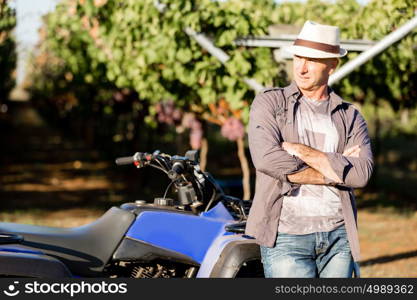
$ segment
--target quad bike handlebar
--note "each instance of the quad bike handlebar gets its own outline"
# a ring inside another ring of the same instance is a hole
[[[156,150],[152,153],[141,152],[137,152],[132,156],[124,157],[120,157],[115,160],[117,165],[133,165],[138,168],[142,168],[148,166],[158,169],[166,174],[171,181],[166,190],[163,197],[164,199],[169,188],[173,185],[178,196],[179,205],[187,207],[196,213],[203,211],[207,211],[221,200],[232,212],[236,213],[238,219],[246,219],[250,203],[237,198],[225,195],[222,189],[210,173],[201,171],[199,164],[199,152],[196,150],[191,150],[186,152],[185,156],[169,155]]]

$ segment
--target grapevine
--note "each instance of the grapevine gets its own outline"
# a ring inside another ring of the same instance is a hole
[[[255,93],[241,79],[245,77],[253,78],[265,86],[270,86],[288,81],[283,66],[274,62],[270,48],[247,48],[236,46],[233,42],[236,38],[248,36],[263,36],[268,34],[268,26],[272,24],[295,24],[301,26],[307,19],[341,27],[342,39],[362,39],[379,40],[412,17],[417,6],[414,0],[389,0],[371,1],[365,6],[358,4],[356,0],[333,1],[311,0],[304,3],[285,2],[280,5],[271,0],[254,1],[170,0],[117,1],[97,0],[63,0],[57,6],[56,10],[45,17],[39,54],[34,63],[31,89],[35,95],[56,95],[46,100],[59,111],[60,116],[78,115],[87,116],[99,113],[114,120],[121,120],[122,116],[117,113],[122,105],[131,113],[124,113],[122,118],[129,117],[136,130],[145,122],[154,127],[159,123],[175,126],[178,132],[189,130],[191,148],[199,148],[206,144],[204,136],[204,122],[216,123],[224,137],[237,143],[242,169],[247,169],[244,154],[245,128],[248,122],[250,105]],[[386,98],[396,110],[415,106],[417,66],[415,52],[417,34],[414,32],[360,68],[335,86],[338,93],[347,100],[364,103]],[[231,57],[224,66],[184,32],[185,27],[204,34]],[[345,59],[352,59],[357,53],[349,53]],[[121,91],[127,91],[128,97]]]
[[[15,83],[15,79],[13,75],[16,65],[16,59],[15,42],[11,34],[16,25],[16,13],[14,9],[10,8],[7,0],[0,0],[0,106],[3,101],[7,99],[9,93],[13,87]]]

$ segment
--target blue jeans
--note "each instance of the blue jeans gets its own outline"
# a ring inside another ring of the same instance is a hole
[[[299,278],[327,278],[331,277],[344,278],[351,278],[354,265],[344,225],[329,232],[320,232],[302,235],[298,235],[279,233],[276,242],[275,247],[272,248],[261,246],[261,253],[264,269],[265,277],[270,278],[290,277]]]

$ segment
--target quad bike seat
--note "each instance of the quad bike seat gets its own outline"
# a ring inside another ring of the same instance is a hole
[[[134,214],[130,212],[116,207],[112,207],[103,215],[92,223],[83,226],[71,228],[60,228],[10,223],[0,223],[0,233],[19,237],[16,243],[2,243],[0,238],[0,247],[4,250],[10,250],[17,245],[22,249],[30,250],[37,250],[49,256],[56,258],[64,263],[73,274],[81,276],[98,276],[111,257],[135,218]]]
[[[6,276],[7,277],[20,277],[43,278],[51,278],[55,279],[60,278],[68,278],[73,276],[67,267],[59,260],[43,253],[39,251],[28,250],[27,247],[16,244],[13,245],[9,244],[5,247],[0,244],[0,277]]]

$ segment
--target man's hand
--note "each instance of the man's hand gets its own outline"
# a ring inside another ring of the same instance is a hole
[[[360,145],[355,145],[357,146],[354,146],[344,151],[342,155],[344,156],[351,157],[359,157],[360,152],[361,148],[360,150]]]
[[[302,144],[283,142],[281,147],[291,155],[296,156],[303,160],[309,166],[320,173],[324,176],[332,180],[337,183],[341,183],[341,179],[337,175],[331,167],[326,155],[322,152]],[[352,157],[359,157],[360,151],[360,145],[356,145],[344,151],[343,156]],[[301,181],[301,178],[294,178],[288,178],[292,179],[297,182]],[[320,181],[320,177],[314,176],[316,178]]]
[[[283,142],[281,147],[285,150],[290,154],[298,157],[302,160],[308,165],[319,172],[324,176],[330,179],[337,184],[338,183],[342,183],[342,179],[338,177],[338,176],[332,168],[328,159],[325,153],[302,144]],[[356,155],[356,150],[350,151]]]
[[[325,185],[326,184],[324,176],[319,172],[316,170],[312,168],[309,167],[296,173],[290,174],[287,175],[287,179],[291,182],[293,183],[304,184]]]
[[[300,157],[299,149],[300,147],[298,146],[302,144],[291,143],[289,142],[283,142],[282,144],[282,148],[286,151],[291,155],[295,156]]]
[[[293,155],[299,157],[301,156],[302,146],[304,146],[305,145],[292,143],[287,142],[283,142],[282,145],[283,149],[287,151],[290,155]],[[357,145],[345,150],[342,155],[344,156],[353,157],[359,157],[360,151],[360,145]]]

